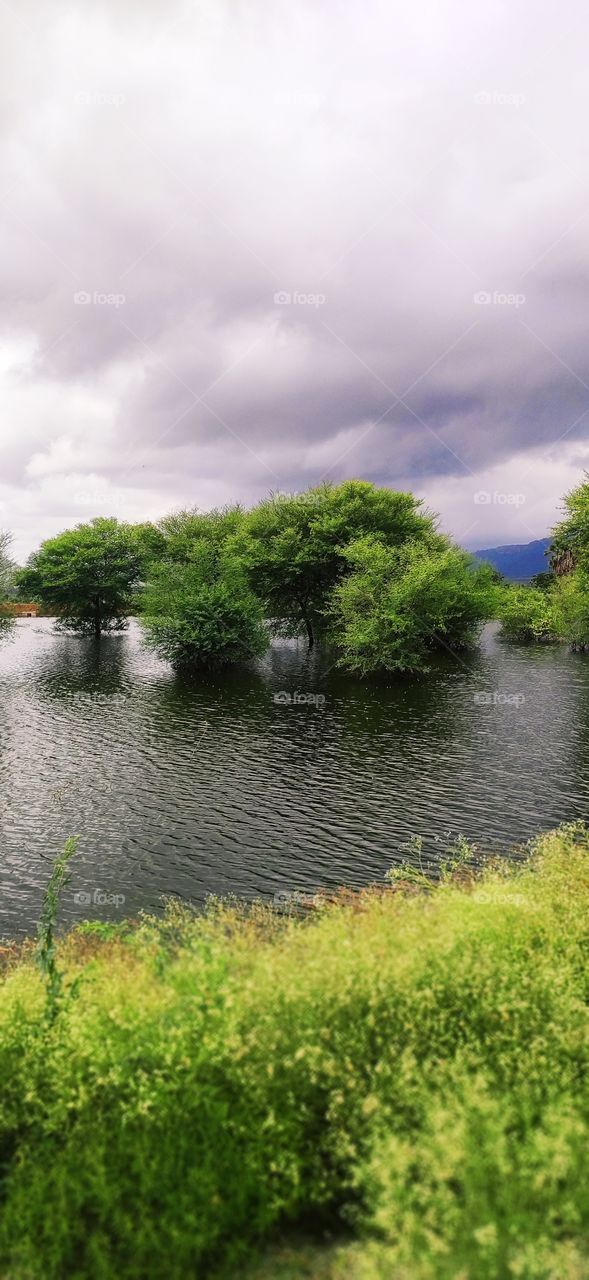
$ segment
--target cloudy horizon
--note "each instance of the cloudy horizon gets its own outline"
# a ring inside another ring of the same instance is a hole
[[[456,0],[426,1],[413,11],[370,0],[365,6],[237,0],[195,4],[101,0],[89,11],[25,0],[3,8],[2,159],[0,206],[4,249],[0,352],[2,423],[0,527],[11,529],[20,562],[44,538],[100,513],[133,520],[158,518],[173,508],[255,502],[270,491],[291,491],[355,476],[418,493],[457,540],[471,549],[542,538],[559,517],[562,498],[589,466],[589,364],[583,314],[589,271],[583,7],[575,1],[563,16],[553,3],[467,10]]]

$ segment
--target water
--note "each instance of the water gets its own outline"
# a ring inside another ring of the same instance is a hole
[[[50,619],[19,620],[13,638],[0,646],[0,935],[19,936],[33,931],[52,860],[69,834],[81,835],[71,883],[64,893],[62,919],[116,918],[159,907],[163,894],[201,902],[210,893],[254,897],[371,882],[406,855],[401,847],[414,833],[423,836],[427,851],[438,857],[443,840],[462,833],[485,849],[503,850],[564,820],[589,816],[589,659],[560,648],[519,649],[498,642],[493,625],[485,630],[480,649],[461,662],[440,661],[431,677],[418,681],[358,681],[329,669],[333,658],[288,641],[276,645],[264,661],[217,678],[187,682],[142,649],[138,627],[103,641],[98,654],[93,642],[55,636]],[[275,694],[317,694],[324,702],[276,702]]]

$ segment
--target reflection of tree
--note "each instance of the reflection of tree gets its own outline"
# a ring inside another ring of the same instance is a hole
[[[0,831],[11,815],[12,809],[8,784],[12,741],[10,714],[3,688],[0,692]]]
[[[84,639],[64,636],[53,631],[51,647],[45,650],[37,664],[31,666],[27,677],[37,697],[58,701],[70,701],[77,695],[96,696],[99,703],[100,695],[105,697],[131,693],[132,680],[129,665],[129,647],[125,636],[104,636],[100,646]]]
[[[2,605],[0,605],[0,642],[6,639],[14,627],[14,622],[10,615],[6,614],[2,611]]]

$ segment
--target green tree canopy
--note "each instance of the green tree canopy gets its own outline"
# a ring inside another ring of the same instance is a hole
[[[35,600],[58,614],[58,625],[81,634],[93,634],[98,640],[102,633],[123,629],[127,624],[127,616],[132,606],[133,594],[140,581],[145,555],[141,540],[131,525],[119,523],[115,518],[97,518],[89,523],[79,525],[47,541],[30,557],[26,568],[17,573],[17,582],[21,596]]]
[[[550,596],[555,625],[561,637],[568,640],[574,648],[586,648],[589,643],[589,478],[586,474],[582,482],[566,495],[564,501],[564,518],[554,527],[550,553],[554,581],[550,591]]]
[[[353,540],[368,534],[377,535],[388,547],[397,547],[411,539],[425,539],[434,544],[436,536],[433,518],[420,510],[421,502],[411,494],[378,487],[366,481],[350,480],[336,486],[327,483],[298,495],[275,495],[262,502],[246,515],[234,542],[246,564],[250,582],[277,634],[307,634],[310,644],[324,624],[324,614],[330,594],[337,582],[350,568],[345,548]]]
[[[556,572],[566,572],[578,567],[589,574],[589,476],[564,498],[564,518],[552,530],[553,538],[550,549],[551,562]]]
[[[185,509],[172,513],[161,520],[158,525],[158,531],[162,540],[160,559],[188,563],[200,555],[204,546],[209,546],[221,552],[230,538],[236,535],[242,526],[244,518],[244,513],[240,505],[236,505],[203,513],[195,509]]]
[[[551,595],[551,603],[555,629],[559,636],[567,640],[573,649],[586,649],[589,645],[589,575],[580,567],[571,573],[558,577]]]
[[[208,669],[243,661],[262,654],[269,643],[260,603],[250,590],[239,562],[219,553],[218,549],[202,539],[193,545],[191,559],[187,561],[163,562],[154,567],[142,599],[143,623],[147,645],[178,669]]]
[[[503,638],[519,643],[548,642],[557,638],[559,627],[556,615],[552,590],[532,585],[505,584],[499,592],[497,613],[501,621],[501,634]]]
[[[427,656],[437,649],[453,652],[464,648],[473,640],[478,626],[492,614],[495,588],[491,566],[475,563],[467,553],[442,538],[434,548],[423,542],[407,542],[399,547],[388,547],[371,535],[350,544],[345,553],[351,572],[334,588],[330,609],[332,635],[341,650],[340,666],[363,675],[380,671],[415,672],[427,670]]]

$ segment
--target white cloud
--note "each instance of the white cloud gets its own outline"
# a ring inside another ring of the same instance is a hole
[[[21,554],[71,518],[72,483],[111,497],[118,511],[147,515],[184,502],[250,501],[271,487],[292,488],[353,473],[425,492],[457,535],[476,516],[471,542],[521,541],[546,531],[564,488],[575,482],[589,417],[589,371],[584,327],[589,245],[584,172],[586,74],[580,0],[567,9],[568,28],[548,3],[466,9],[460,0],[396,9],[380,0],[358,8],[219,0],[193,7],[176,0],[97,4],[82,16],[66,4],[24,0],[18,12],[7,11],[1,96],[4,104],[0,329],[0,474],[3,521],[15,529]],[[508,476],[534,467],[534,501],[470,511],[469,492],[519,492]],[[552,466],[541,458],[566,433],[566,447]]]

